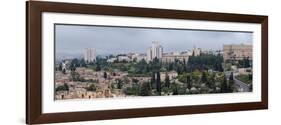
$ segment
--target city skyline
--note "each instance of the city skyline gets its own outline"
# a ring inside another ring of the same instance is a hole
[[[97,55],[123,54],[131,52],[140,53],[145,53],[150,46],[153,41],[156,41],[164,47],[164,52],[168,52],[183,51],[191,49],[195,46],[207,50],[222,50],[222,44],[252,44],[252,33],[246,32],[213,31],[193,30],[164,29],[139,28],[125,27],[116,27],[94,26],[67,25],[66,25],[56,25],[56,32],[55,37],[56,43],[56,52],[57,56],[66,56],[83,57],[83,50],[86,48],[95,48]]]
[[[55,56],[56,60],[55,65],[55,100],[78,99],[115,98],[123,97],[152,96],[169,96],[199,94],[232,93],[245,92],[252,92],[252,46],[252,33],[248,32],[212,31],[192,30],[139,28],[125,27],[93,26],[67,25],[55,25],[55,35],[56,51]],[[71,55],[62,56],[60,57],[60,53],[67,53]]]

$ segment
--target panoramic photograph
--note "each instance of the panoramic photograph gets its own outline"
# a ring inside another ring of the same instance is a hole
[[[192,95],[203,94],[220,94],[249,92],[253,92],[252,77],[252,55],[253,33],[241,31],[225,31],[205,30],[183,29],[150,28],[138,27],[104,26],[90,25],[55,24],[55,62],[54,72],[55,78],[54,82],[55,86],[54,96],[54,100],[83,99],[115,98],[162,96]]]

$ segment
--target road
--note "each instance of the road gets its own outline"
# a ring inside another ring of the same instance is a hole
[[[239,80],[234,77],[233,76],[235,84],[239,86],[240,87],[239,90],[241,92],[249,92],[249,90],[250,90],[248,85],[245,83]]]
[[[234,82],[238,87],[239,85],[239,90],[237,91],[242,92],[249,92],[250,91],[249,86],[245,83],[235,78],[236,75],[239,75],[234,73],[233,76],[234,74],[233,80],[234,78]],[[228,79],[229,79],[231,72],[226,72],[225,74],[227,78]]]

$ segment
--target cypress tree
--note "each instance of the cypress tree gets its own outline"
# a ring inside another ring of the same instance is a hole
[[[152,72],[151,79],[151,85],[154,90],[156,87],[155,81],[156,82],[155,76],[155,72]]]
[[[156,82],[156,87],[157,91],[161,96],[161,82],[160,73],[158,71],[157,73],[156,77],[157,75]]]
[[[166,72],[165,77],[165,87],[170,87],[170,80],[168,74]]]
[[[104,78],[107,79],[107,74],[108,73],[104,72]]]
[[[190,89],[192,88],[192,85],[191,74],[189,75],[187,75],[187,82],[186,80],[187,84],[187,88]]]
[[[233,90],[234,80],[233,76],[233,72],[231,72],[229,80],[228,88],[228,92],[232,92]]]
[[[227,84],[227,80],[225,76],[224,75],[223,83],[221,85],[221,91],[222,93],[226,93],[228,88]]]

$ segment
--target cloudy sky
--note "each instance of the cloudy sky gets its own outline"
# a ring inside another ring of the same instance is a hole
[[[244,32],[237,32],[215,31],[191,30],[161,29],[142,28],[124,27],[115,27],[93,26],[64,25],[56,25],[55,30],[56,54],[63,56],[77,56],[82,55],[85,48],[95,48],[98,55],[117,54],[132,52],[145,53],[147,49],[151,46],[152,41],[157,41],[163,46],[164,52],[183,51],[189,49],[191,49],[195,46],[203,49],[222,50],[223,44],[252,44],[252,33]]]

